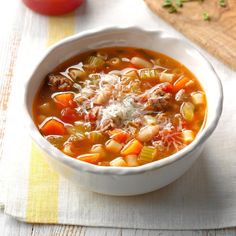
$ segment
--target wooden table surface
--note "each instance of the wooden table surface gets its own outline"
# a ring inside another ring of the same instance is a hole
[[[14,71],[18,50],[23,32],[23,28],[27,30],[27,27],[35,27],[30,18],[34,14],[27,9],[17,0],[16,1],[10,0],[12,1],[4,1],[4,7],[0,7],[0,20],[1,33],[0,42],[0,157],[2,152],[2,141],[4,138],[4,128],[6,117],[9,96],[11,89],[11,80],[14,75]],[[0,214],[0,235],[20,235],[24,236],[33,235],[41,235],[45,236],[58,235],[82,235],[101,236],[105,235],[124,236],[136,236],[147,235],[152,236],[156,235],[169,236],[173,235],[184,236],[190,235],[201,236],[214,235],[231,236],[236,235],[236,229],[216,230],[190,231],[169,231],[147,230],[123,229],[102,228],[86,227],[73,226],[55,225],[44,225],[28,224],[20,222],[9,216],[3,214],[3,210]],[[231,70],[213,58],[211,58],[211,61],[216,68],[220,76],[227,76],[227,71]],[[93,9],[93,6],[96,0],[87,0],[86,11]],[[133,4],[138,4],[140,8],[146,5],[140,0],[131,0]],[[160,19],[153,15],[152,16],[153,18],[160,23],[162,27],[165,27],[165,23]],[[83,20],[88,22],[88,27],[92,27],[93,23],[89,21],[89,17],[82,19]],[[109,0],[100,0],[98,4],[103,5],[101,3]],[[124,4],[125,0],[116,0],[119,2]],[[153,13],[146,11],[151,15]],[[132,14],[129,18],[132,19]]]

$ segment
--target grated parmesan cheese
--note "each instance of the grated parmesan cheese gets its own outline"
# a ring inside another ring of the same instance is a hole
[[[131,97],[126,97],[123,101],[119,102],[115,102],[109,105],[102,109],[102,117],[101,122],[105,121],[106,120],[114,118],[119,119],[121,123],[132,120],[138,116],[136,115],[142,113],[141,106],[136,105]]]

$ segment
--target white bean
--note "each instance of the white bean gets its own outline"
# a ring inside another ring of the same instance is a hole
[[[152,68],[153,66],[154,65],[150,62],[146,60],[139,57],[133,57],[130,62],[138,68]]]
[[[137,139],[142,142],[147,142],[151,140],[159,131],[159,127],[158,125],[150,126],[149,125],[144,127],[139,131],[139,132],[137,136]]]
[[[95,104],[101,105],[106,103],[106,101],[107,103],[110,97],[111,93],[111,92],[106,90],[102,92],[97,96],[97,97],[95,101]]]

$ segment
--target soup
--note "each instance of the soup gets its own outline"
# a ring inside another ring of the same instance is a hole
[[[165,158],[177,152],[193,141],[200,130],[203,126],[206,114],[206,101],[205,94],[200,84],[193,74],[183,65],[170,57],[159,53],[144,49],[125,47],[113,47],[90,51],[79,55],[61,64],[46,77],[35,98],[33,105],[33,113],[34,121],[42,135],[53,145],[64,153],[78,160],[102,166],[135,167]]]

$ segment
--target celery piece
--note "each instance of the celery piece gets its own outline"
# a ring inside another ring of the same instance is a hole
[[[156,156],[156,149],[154,147],[148,146],[143,146],[143,147],[139,155],[138,160],[142,163],[148,163],[153,161],[155,156]]]
[[[184,119],[188,121],[192,121],[194,117],[194,108],[195,108],[193,104],[190,102],[185,102],[181,105],[180,112],[181,114]]]
[[[142,69],[140,72],[140,78],[143,80],[152,79],[156,78],[157,80],[159,77],[159,73],[157,69]]]
[[[102,135],[103,134],[97,131],[93,131],[89,133],[89,135],[88,133],[89,139],[93,144],[98,144],[103,142],[104,140],[104,136]]]
[[[94,56],[90,56],[87,60],[87,63],[92,67],[98,67],[102,66],[105,62],[102,58]]]

